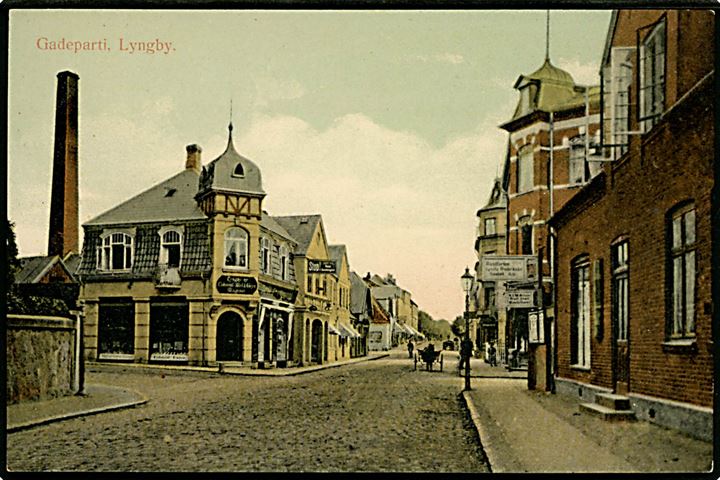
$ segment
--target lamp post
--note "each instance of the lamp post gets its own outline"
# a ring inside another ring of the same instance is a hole
[[[470,364],[471,352],[467,352],[467,344],[469,344],[469,296],[473,281],[473,275],[469,273],[469,269],[467,266],[464,273],[461,277],[461,282],[463,290],[465,293],[465,311],[464,309],[465,327],[464,338],[463,342],[465,346],[461,348],[461,355],[465,355],[465,384],[464,391],[468,391],[471,390],[470,379]]]

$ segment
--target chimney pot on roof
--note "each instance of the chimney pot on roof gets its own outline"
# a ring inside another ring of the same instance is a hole
[[[186,146],[187,157],[185,167],[187,169],[191,169],[199,174],[201,171],[201,155],[202,149],[199,145],[195,144],[191,144]]]

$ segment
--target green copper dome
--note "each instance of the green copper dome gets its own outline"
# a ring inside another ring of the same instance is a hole
[[[547,57],[546,60],[540,68],[534,72],[526,76],[526,78],[543,82],[551,82],[565,84],[572,86],[576,85],[572,77],[569,73],[553,65]]]

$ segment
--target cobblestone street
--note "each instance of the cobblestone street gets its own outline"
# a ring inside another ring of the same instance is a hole
[[[141,407],[71,420],[8,435],[8,469],[16,471],[371,471],[488,472],[476,436],[458,398],[461,385],[450,373],[414,372],[408,359],[395,354],[391,358],[341,367],[293,377],[245,377],[182,373],[88,372],[88,381],[134,388],[151,400]]]

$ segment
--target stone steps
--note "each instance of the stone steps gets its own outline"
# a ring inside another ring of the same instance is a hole
[[[631,408],[630,402],[629,398],[621,395],[600,393],[595,395],[595,403],[582,403],[579,405],[580,411],[599,417],[607,421],[632,421],[636,419],[635,414]]]

